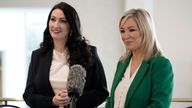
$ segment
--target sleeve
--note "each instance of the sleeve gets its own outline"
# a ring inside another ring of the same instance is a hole
[[[172,97],[173,85],[173,73],[171,64],[169,60],[164,58],[161,58],[154,62],[154,65],[152,69],[153,72],[152,77],[152,94],[151,98],[150,103],[146,108],[169,108],[171,101]]]
[[[89,86],[89,89],[83,91],[83,95],[81,96],[77,102],[77,104],[78,108],[91,108],[96,107],[105,101],[109,94],[107,88],[106,78],[105,75],[103,67],[98,55],[95,46],[93,49],[92,47],[93,61],[93,65],[90,67],[93,68],[89,70],[92,70],[87,72],[88,74],[92,74],[89,79],[89,82],[86,82],[91,84],[87,85]],[[91,81],[92,83],[90,83]]]
[[[28,72],[27,82],[25,90],[23,96],[23,98],[27,105],[34,108],[48,108],[53,107],[52,104],[52,97],[44,96],[38,93],[36,89],[35,90],[35,85],[34,83],[35,77],[37,70],[39,61],[38,58],[37,54],[33,51],[31,58],[31,59]]]

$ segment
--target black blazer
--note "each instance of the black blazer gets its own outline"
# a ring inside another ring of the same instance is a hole
[[[54,93],[49,81],[49,74],[52,58],[53,50],[48,51],[47,53],[43,53],[41,48],[32,52],[31,61],[30,63],[28,75],[26,87],[24,92],[23,97],[28,106],[32,108],[59,108],[52,105],[52,99],[54,95]],[[92,63],[85,67],[84,67],[86,71],[86,81],[84,89],[83,94],[78,100],[76,104],[76,108],[94,108],[96,107],[105,101],[108,96],[107,86],[106,81],[104,70],[101,62],[98,56],[97,52],[96,47],[91,46],[92,59],[93,59]]]

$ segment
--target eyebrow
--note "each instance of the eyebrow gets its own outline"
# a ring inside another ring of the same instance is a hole
[[[134,26],[130,26],[126,28],[126,29],[135,28],[137,27]],[[123,27],[120,27],[120,29],[124,29]]]
[[[66,19],[66,17],[60,17],[60,19]],[[55,18],[57,16],[52,15],[50,16]]]

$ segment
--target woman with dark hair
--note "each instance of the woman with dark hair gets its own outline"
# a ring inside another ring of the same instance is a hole
[[[81,65],[86,71],[86,82],[83,91],[82,96],[80,96],[76,103],[76,108],[94,108],[104,102],[108,95],[106,80],[104,70],[101,62],[97,54],[96,47],[88,45],[85,39],[82,35],[81,30],[81,26],[79,17],[76,11],[73,7],[68,4],[64,2],[60,2],[54,6],[50,12],[48,17],[47,26],[44,32],[44,37],[39,49],[33,51],[32,54],[29,69],[26,87],[24,92],[23,97],[28,106],[35,108],[60,108],[67,107],[70,102],[70,97],[68,96],[68,92],[66,86],[70,67],[76,64]]]

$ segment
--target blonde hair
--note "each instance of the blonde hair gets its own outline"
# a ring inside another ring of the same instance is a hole
[[[126,11],[121,18],[119,24],[119,28],[122,20],[122,19],[126,18],[127,19],[130,17],[132,17],[135,21],[136,22],[138,27],[140,31],[143,36],[143,38],[141,44],[143,46],[144,50],[144,60],[146,60],[154,56],[164,55],[163,54],[163,52],[160,47],[157,39],[156,36],[154,25],[154,24],[150,15],[146,10],[142,9],[133,9]],[[121,58],[122,62],[123,61],[132,53],[130,52],[126,52]]]

